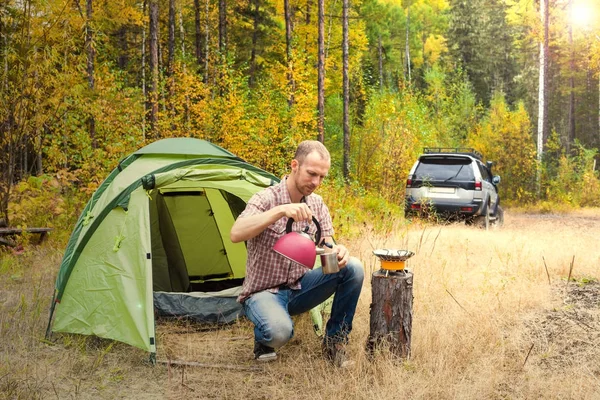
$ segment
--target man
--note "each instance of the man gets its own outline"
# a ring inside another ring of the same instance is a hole
[[[290,316],[303,313],[320,304],[334,294],[331,315],[327,323],[323,346],[324,355],[336,365],[342,367],[348,365],[344,349],[347,342],[364,277],[363,266],[357,258],[350,256],[346,247],[336,243],[332,249],[337,253],[340,272],[324,275],[320,269],[309,269],[273,251],[274,243],[286,233],[287,218],[293,218],[295,230],[299,231],[305,226],[310,226],[309,234],[315,234],[316,228],[312,221],[313,216],[319,221],[323,242],[332,243],[333,230],[331,216],[321,197],[313,193],[327,175],[330,168],[330,156],[328,150],[319,141],[304,141],[298,147],[294,158],[291,163],[291,172],[281,182],[254,195],[247,204],[246,208],[233,225],[230,235],[232,242],[247,241],[248,256],[245,281],[238,301],[242,303],[247,317],[254,323],[255,343],[254,349],[255,359],[259,361],[270,361],[276,359],[275,350],[289,341],[293,335],[293,322]]]

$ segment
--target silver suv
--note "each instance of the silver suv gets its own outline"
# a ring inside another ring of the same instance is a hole
[[[406,217],[429,215],[433,214],[448,219],[458,219],[463,220],[468,224],[478,223],[487,229],[492,224],[502,225],[503,221],[503,211],[501,207],[497,186],[500,182],[500,176],[493,176],[491,172],[492,162],[482,163],[482,154],[471,148],[425,148],[423,153],[411,168],[406,184],[405,213]]]

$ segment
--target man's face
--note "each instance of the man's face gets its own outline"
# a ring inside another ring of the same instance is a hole
[[[320,155],[317,152],[313,151],[305,158],[301,166],[296,159],[292,161],[292,176],[295,187],[303,196],[307,196],[311,194],[316,190],[328,173],[330,166],[330,161],[322,159]]]

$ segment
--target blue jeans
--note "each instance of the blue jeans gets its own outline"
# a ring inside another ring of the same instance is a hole
[[[328,299],[331,295],[335,294],[333,301],[330,318],[326,325],[326,336],[338,340],[346,340],[352,328],[352,324],[364,277],[364,271],[361,261],[351,256],[346,266],[336,273],[326,275],[318,268],[308,271],[300,280],[301,290],[292,290],[287,287],[281,287],[277,293],[272,293],[266,290],[255,293],[244,301],[243,305],[246,316],[252,321],[255,326],[254,332],[256,341],[273,348],[279,348],[289,341],[294,335],[293,322],[290,316],[306,312]]]

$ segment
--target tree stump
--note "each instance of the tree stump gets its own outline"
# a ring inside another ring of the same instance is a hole
[[[367,349],[372,356],[378,347],[387,347],[393,355],[406,359],[410,357],[412,322],[413,284],[413,273],[407,270],[399,271],[378,270],[372,274],[372,302],[370,308],[370,332],[367,344]]]

